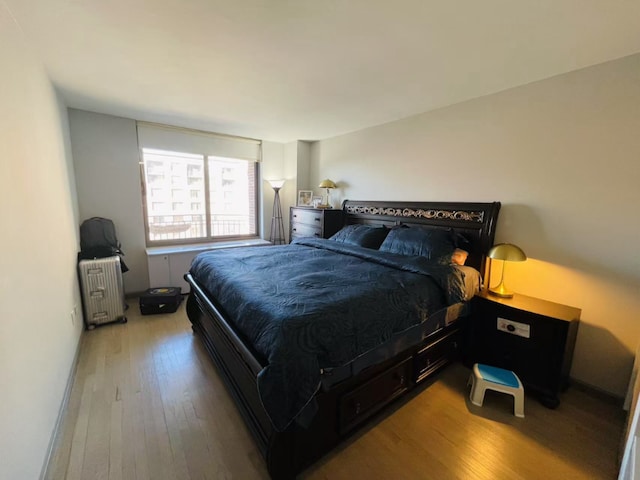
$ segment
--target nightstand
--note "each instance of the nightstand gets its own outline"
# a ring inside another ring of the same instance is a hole
[[[290,241],[302,237],[329,238],[343,227],[344,219],[342,209],[319,209],[307,207],[290,207]]]
[[[559,393],[568,386],[569,375],[581,313],[580,309],[516,293],[513,298],[502,298],[490,295],[485,290],[477,294],[471,301],[471,315],[469,323],[466,363],[470,366],[474,363],[482,363],[514,371],[524,384],[526,393],[535,393],[544,405],[553,409],[559,405]]]

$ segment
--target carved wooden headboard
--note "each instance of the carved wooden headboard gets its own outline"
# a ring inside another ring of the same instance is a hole
[[[500,202],[483,203],[461,202],[410,202],[388,201],[359,201],[345,200],[342,205],[347,224],[370,224],[385,225],[389,227],[403,224],[408,226],[417,225],[450,228],[462,235],[468,242],[466,249],[469,253],[466,264],[476,268],[484,276],[486,254],[494,242],[496,224],[500,208]]]

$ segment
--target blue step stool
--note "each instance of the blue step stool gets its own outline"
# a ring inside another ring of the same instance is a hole
[[[469,378],[468,384],[472,385],[470,393],[470,401],[475,405],[482,407],[486,390],[492,390],[508,394],[514,396],[514,415],[518,417],[524,418],[524,390],[521,381],[513,371],[482,364],[476,363]]]

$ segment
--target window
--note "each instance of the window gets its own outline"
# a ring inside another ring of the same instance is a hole
[[[144,208],[147,245],[166,245],[246,238],[258,237],[259,164],[261,155],[261,142],[254,139],[234,137],[137,121],[138,141],[141,155]]]
[[[232,238],[257,237],[257,161],[161,150],[142,148],[143,178],[146,187],[146,202],[147,244],[164,244],[200,242]],[[170,175],[158,176],[159,171],[170,172]],[[186,199],[206,201],[193,202]]]

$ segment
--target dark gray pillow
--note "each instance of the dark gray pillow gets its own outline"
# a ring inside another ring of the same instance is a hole
[[[389,229],[383,226],[373,226],[361,224],[356,224],[352,225],[347,225],[331,237],[330,240],[352,245],[360,246],[373,249],[378,249],[386,237],[389,232]]]
[[[378,250],[398,254],[412,256],[423,256],[437,263],[444,264],[450,264],[454,252],[456,248],[455,238],[451,229],[420,227],[398,227],[391,230]]]

